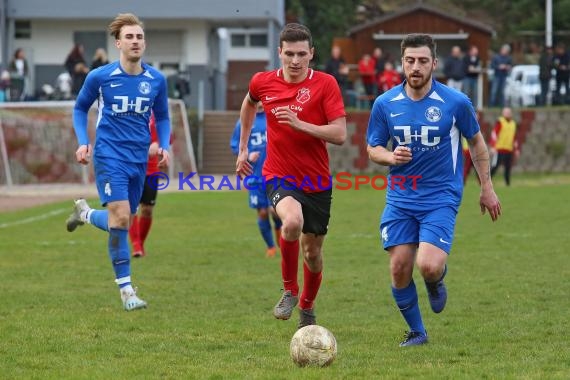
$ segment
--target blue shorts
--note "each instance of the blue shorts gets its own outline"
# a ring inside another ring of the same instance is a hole
[[[266,192],[266,187],[264,182],[248,182],[247,185],[248,189],[249,207],[255,209],[268,208],[270,203]]]
[[[418,244],[421,242],[427,242],[443,250],[449,255],[452,246],[457,212],[455,208],[448,206],[440,207],[433,210],[425,211],[420,211],[404,209],[391,205],[386,205],[381,219],[380,228],[380,237],[385,250],[396,245],[407,244]]]
[[[96,185],[98,190],[100,200],[102,205],[105,206],[110,202],[128,200],[132,214],[135,214],[140,201],[144,185],[146,174],[146,163],[130,163],[112,158],[104,157],[94,157],[93,159]]]

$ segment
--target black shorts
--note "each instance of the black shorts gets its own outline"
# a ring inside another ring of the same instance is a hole
[[[332,198],[332,189],[328,189],[320,192],[307,193],[298,188],[292,183],[276,178],[266,181],[267,196],[274,207],[285,197],[290,196],[297,200],[301,204],[304,221],[302,231],[304,233],[312,233],[316,235],[326,235],[328,228]]]
[[[154,206],[156,203],[157,195],[158,191],[155,186],[150,186],[148,182],[153,180],[153,177],[147,175],[145,179],[143,191],[140,201],[140,203],[147,205]]]

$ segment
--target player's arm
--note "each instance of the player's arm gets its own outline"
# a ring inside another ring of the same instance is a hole
[[[252,167],[248,160],[248,144],[255,117],[257,101],[253,99],[248,92],[243,101],[240,111],[240,121],[241,125],[240,138],[238,148],[238,155],[236,163],[236,174],[240,176],[249,176],[252,172]]]
[[[276,111],[275,115],[279,123],[288,125],[295,129],[308,134],[312,136],[333,144],[341,145],[345,142],[347,134],[346,127],[346,118],[343,116],[331,121],[326,125],[316,125],[300,120],[295,112],[288,107],[279,107]]]
[[[490,173],[490,162],[488,150],[483,136],[479,130],[472,138],[468,139],[469,148],[473,164],[478,174],[481,186],[480,201],[481,213],[484,214],[487,210],[490,216],[493,221],[496,221],[501,214],[501,204],[494,190]]]
[[[403,146],[399,146],[394,149],[394,151],[389,150],[383,146],[379,145],[375,146],[367,145],[367,149],[368,155],[370,160],[378,164],[388,166],[393,166],[402,165],[407,163],[411,161],[412,157],[412,153],[409,147]]]
[[[379,103],[375,103],[371,112],[367,132],[367,152],[370,160],[380,165],[389,166],[403,165],[411,161],[412,155],[410,148],[403,146],[398,146],[392,151],[388,150],[386,147],[390,138],[390,135],[384,115],[383,106]]]
[[[158,153],[160,160],[158,165],[161,167],[168,167],[170,163],[170,158],[168,150],[170,147],[170,139],[171,133],[169,112],[166,82],[165,78],[153,105],[153,111],[155,119],[159,145]]]
[[[89,163],[92,151],[92,148],[89,140],[88,131],[88,113],[91,106],[98,96],[99,81],[95,75],[88,74],[76,100],[73,112],[73,123],[74,129],[78,142],[78,148],[76,151],[76,158],[77,162],[85,165]]]
[[[239,152],[239,144],[241,129],[241,125],[240,121],[238,121],[235,126],[230,141],[230,148],[233,154],[237,156]]]

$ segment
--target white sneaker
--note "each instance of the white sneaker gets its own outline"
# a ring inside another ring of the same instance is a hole
[[[136,290],[125,290],[121,289],[121,297],[125,311],[130,311],[147,307],[147,303],[136,296]]]
[[[84,225],[85,221],[82,219],[81,214],[85,215],[91,209],[84,198],[80,198],[74,201],[74,206],[73,211],[66,221],[66,225],[68,232],[72,232],[79,226]]]

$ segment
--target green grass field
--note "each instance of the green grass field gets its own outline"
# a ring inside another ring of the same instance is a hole
[[[279,259],[266,259],[252,209],[247,208],[246,192],[186,192],[160,194],[153,228],[147,245],[148,257],[133,261],[133,279],[141,297],[150,303],[146,310],[129,313],[123,312],[106,249],[106,234],[88,225],[71,234],[63,227],[71,202],[0,214],[0,330],[0,379],[347,379],[568,379],[570,375],[569,327],[570,273],[568,247],[570,177],[514,177],[512,188],[506,188],[498,177],[496,187],[503,204],[504,216],[494,225],[488,216],[479,216],[478,188],[473,180],[468,184],[457,223],[455,243],[449,261],[448,285],[449,299],[445,311],[439,315],[431,313],[422,280],[416,275],[421,307],[430,338],[427,346],[404,349],[397,347],[406,327],[391,297],[387,255],[380,249],[377,228],[386,193],[369,189],[335,192],[330,229],[325,245],[325,273],[316,308],[319,323],[335,333],[339,349],[337,360],[328,368],[297,368],[289,358],[289,341],[296,329],[297,313],[291,321],[277,321],[270,315],[281,289]],[[32,224],[17,222],[51,212],[55,214]]]

